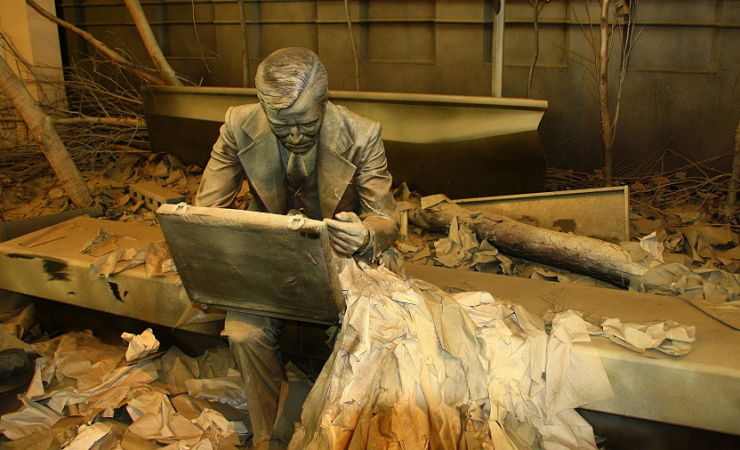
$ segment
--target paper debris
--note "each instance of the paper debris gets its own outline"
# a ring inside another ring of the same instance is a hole
[[[663,255],[664,248],[663,243],[658,240],[657,233],[658,232],[654,231],[653,232],[639,240],[639,244],[641,248],[649,254],[655,259],[661,262],[664,262]]]
[[[105,437],[109,436],[112,430],[112,425],[104,422],[99,422],[92,425],[81,425],[78,430],[76,437],[63,449],[68,450],[88,450],[94,448],[96,444],[103,440]]]
[[[460,293],[452,297],[429,284],[415,280],[405,281],[387,271],[345,262],[339,276],[348,294],[344,322],[331,356],[305,403],[301,422],[290,444],[292,449],[363,448],[368,446],[410,448],[456,448],[462,441],[470,448],[513,448],[532,447],[539,443],[546,448],[596,448],[591,428],[572,408],[586,402],[609,397],[611,390],[597,354],[588,354],[590,337],[587,323],[574,312],[555,316],[552,335],[548,335],[543,321],[518,306],[512,308],[486,293]]]
[[[139,396],[128,403],[127,410],[134,422],[127,430],[133,434],[145,439],[158,440],[173,440],[197,441],[202,435],[202,431],[189,420],[175,411],[170,401],[164,393],[153,390]]]
[[[20,349],[32,354],[35,353],[34,348],[29,344],[19,339],[13,334],[9,333],[4,327],[0,327],[0,351],[11,349]]]
[[[233,422],[229,421],[220,413],[210,408],[206,408],[201,413],[198,418],[193,421],[200,428],[205,431],[211,429],[215,429],[217,433],[223,436],[233,436],[239,434],[246,435],[248,431],[243,422]]]
[[[636,323],[623,323],[619,318],[607,318],[601,324],[603,334],[613,342],[637,352],[644,352],[649,349],[655,349],[664,353],[675,356],[683,355],[691,351],[693,347],[691,344],[695,341],[695,327],[682,325],[670,320],[640,324]]]
[[[177,394],[187,392],[185,382],[191,379],[198,378],[200,373],[197,360],[186,355],[176,346],[172,346],[161,358],[161,364],[160,377],[161,381],[167,385],[170,392]]]
[[[9,312],[12,317],[7,317],[0,324],[0,329],[4,330],[6,333],[19,339],[24,337],[26,333],[30,331],[37,323],[36,316],[36,310],[34,304],[31,303],[23,307]]]
[[[121,248],[100,258],[90,266],[89,278],[93,280],[99,277],[107,279],[112,275],[143,264],[146,262],[147,248]]]
[[[100,257],[90,266],[89,275],[91,280],[100,277],[107,278],[121,272],[144,264],[146,272],[148,277],[157,277],[166,275],[167,273],[176,272],[174,262],[169,253],[169,249],[163,241],[142,245],[139,240],[131,237],[110,235],[101,229],[100,234],[81,252]]]
[[[135,238],[127,236],[120,236],[108,233],[104,228],[100,228],[98,235],[91,240],[80,252],[95,257],[99,257],[120,249],[139,247],[141,244],[139,240]]]
[[[131,333],[125,332],[121,334],[121,338],[129,343],[126,352],[125,357],[128,362],[143,358],[154,352],[158,351],[160,343],[155,337],[151,328],[147,328],[140,334],[136,335]]]
[[[31,400],[21,395],[21,401],[23,405],[22,409],[17,412],[5,414],[0,418],[0,431],[8,438],[12,440],[22,438],[40,432],[51,429],[52,426],[63,417],[47,407]]]
[[[146,272],[148,277],[156,277],[163,276],[167,273],[176,272],[176,268],[173,260],[169,253],[169,249],[165,241],[149,243],[146,256]]]
[[[32,346],[42,355],[36,360],[34,377],[26,396],[22,397],[24,405],[20,411],[4,415],[0,420],[0,431],[14,441],[8,442],[8,448],[57,448],[106,450],[123,448],[156,449],[162,444],[181,449],[233,449],[242,444],[248,433],[245,423],[247,412],[185,395],[174,397],[171,384],[184,384],[185,377],[196,378],[204,374],[221,374],[241,380],[234,368],[227,346],[215,347],[198,358],[190,358],[174,347],[161,360],[158,354],[143,356],[153,350],[150,329],[139,335],[130,334],[131,346],[142,337],[145,344],[137,356],[147,358],[130,363],[125,360],[123,347],[102,344],[89,332],[72,332]],[[232,384],[226,397],[243,399],[245,395],[232,392],[241,388]],[[132,425],[111,419],[119,414],[129,414]],[[210,367],[200,370],[199,363]]]
[[[437,205],[438,204],[449,201],[447,197],[443,194],[437,194],[433,195],[427,196],[421,198],[421,205],[420,205],[422,209],[427,209]]]
[[[240,374],[232,369],[228,376],[217,378],[193,379],[184,381],[189,395],[195,397],[226,404],[238,409],[247,409],[246,399],[241,387],[241,378]]]

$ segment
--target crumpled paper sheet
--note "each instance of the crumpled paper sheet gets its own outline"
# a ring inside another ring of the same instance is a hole
[[[121,248],[100,258],[90,265],[89,276],[91,281],[99,277],[107,279],[112,275],[116,274],[128,269],[136,267],[146,263],[147,248]]]
[[[649,254],[655,259],[661,263],[664,263],[663,253],[665,249],[663,243],[658,239],[656,230],[651,233],[639,239],[639,247]]]
[[[4,328],[0,328],[0,351],[10,349],[20,349],[25,351],[26,353],[33,354],[35,353],[34,348],[29,344],[19,339],[14,335],[7,332]]]
[[[81,425],[78,430],[76,436],[68,445],[64,447],[64,450],[89,450],[97,447],[106,437],[110,436],[113,428],[111,424],[103,422],[98,422],[91,425]]]
[[[239,445],[237,434],[247,434],[247,427],[241,422],[230,422],[221,413],[209,408],[204,409],[196,419],[189,419],[174,408],[166,393],[152,389],[130,401],[126,408],[134,423],[128,428],[129,432],[141,438],[166,443],[177,443],[179,448],[183,443],[188,448],[206,445],[205,440],[212,441],[207,437],[212,434],[230,445]]]
[[[126,409],[133,422],[128,431],[145,439],[158,440],[199,440],[202,435],[202,430],[189,420],[175,411],[166,393],[151,388],[128,402]]]
[[[134,361],[145,357],[159,350],[160,343],[155,337],[151,328],[147,328],[142,333],[137,335],[132,333],[125,332],[121,334],[121,338],[128,342],[128,346],[125,355],[126,361]]]
[[[694,326],[688,326],[669,320],[641,324],[637,323],[623,323],[619,318],[607,318],[601,324],[603,334],[613,342],[634,351],[642,353],[649,349],[654,349],[673,356],[685,355],[693,349],[693,344],[696,339]]]
[[[302,420],[290,444],[291,449],[367,448],[485,448],[508,449],[542,447],[548,449],[573,448],[596,448],[591,426],[572,409],[587,402],[608,398],[612,392],[596,350],[591,347],[587,324],[579,315],[567,312],[556,315],[549,335],[542,319],[531,315],[519,306],[511,307],[495,300],[488,293],[464,293],[450,296],[430,284],[416,280],[405,281],[385,269],[375,269],[345,261],[339,277],[347,294],[347,308],[342,329],[329,359],[304,405]]]
[[[162,356],[161,361],[160,380],[167,385],[169,391],[175,394],[187,392],[185,381],[199,377],[199,369],[197,360],[188,356],[175,346],[173,346]]]
[[[33,401],[22,395],[20,398],[23,405],[22,409],[17,412],[5,414],[0,419],[0,430],[8,439],[17,439],[32,435],[36,433],[50,429],[56,423],[60,420],[63,416],[43,405]]]
[[[39,430],[28,436],[10,441],[3,442],[3,449],[33,450],[43,450],[63,448],[75,438],[78,428],[85,421],[80,417],[63,417],[50,427],[52,428]]]
[[[473,232],[466,225],[458,223],[457,217],[454,217],[450,225],[448,237],[442,238],[438,240],[434,243],[435,255],[435,260],[450,268],[463,267],[468,267],[473,264],[473,258],[479,246],[478,242]]]

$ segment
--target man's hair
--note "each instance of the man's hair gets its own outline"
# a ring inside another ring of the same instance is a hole
[[[328,84],[326,70],[316,54],[309,49],[298,47],[290,47],[278,50],[272,53],[263,60],[258,67],[255,80],[259,100],[265,106],[274,110],[279,110],[287,108],[293,105],[299,96],[309,85],[316,85],[315,99],[321,103],[327,100]]]

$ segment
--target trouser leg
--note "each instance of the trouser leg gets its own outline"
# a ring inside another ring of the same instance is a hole
[[[260,447],[271,439],[273,427],[275,422],[281,385],[286,379],[282,358],[278,345],[278,340],[283,321],[276,319],[244,313],[228,311],[223,335],[228,337],[231,350],[241,374],[253,430],[253,442],[255,447]]]

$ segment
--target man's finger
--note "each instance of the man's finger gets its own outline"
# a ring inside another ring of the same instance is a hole
[[[348,224],[347,223],[332,219],[324,219],[324,221],[327,225],[329,227],[333,229],[339,229],[344,230],[348,228]]]
[[[348,222],[352,223],[361,222],[361,220],[357,215],[356,213],[349,211],[344,211],[337,213],[335,216],[336,219],[343,222]]]
[[[361,243],[357,237],[350,235],[330,235],[330,240],[334,243],[338,243],[346,247],[350,248],[353,246],[357,246]]]
[[[345,227],[329,225],[327,228],[330,235],[333,234],[338,234],[353,235],[352,230]]]
[[[330,233],[329,235],[330,241],[334,246],[345,253],[349,255],[353,254],[359,249],[362,244],[364,240],[360,240],[359,236],[348,235],[344,234],[338,234],[334,235]]]
[[[331,240],[332,245],[337,252],[342,255],[347,256],[351,256],[354,252],[354,250],[344,242],[340,240],[332,239]]]
[[[364,234],[365,230],[364,226],[358,226],[353,223],[343,222],[338,221],[330,219],[323,219],[331,232],[343,232],[352,235],[358,235]]]

